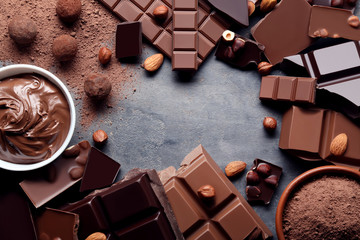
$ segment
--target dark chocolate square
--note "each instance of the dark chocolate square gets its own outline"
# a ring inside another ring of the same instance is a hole
[[[131,57],[141,55],[142,51],[142,29],[141,22],[126,22],[117,25],[116,38],[116,57],[118,58]]]

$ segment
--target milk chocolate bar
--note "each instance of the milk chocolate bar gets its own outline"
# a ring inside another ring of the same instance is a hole
[[[100,2],[123,21],[140,21],[142,24],[143,35],[156,47],[167,56],[171,58],[172,52],[172,1],[168,0],[150,0],[146,1],[140,0],[97,0]],[[230,25],[220,16],[203,0],[199,0],[198,13],[198,57],[197,59],[199,64],[206,59],[215,46],[215,45],[220,38],[222,33]],[[153,13],[154,9],[162,4],[168,8],[168,14],[167,19],[161,21],[157,20]]]
[[[171,208],[168,202],[162,185],[155,170],[144,170],[134,169],[127,174],[123,180],[112,185],[111,187],[96,191],[79,201],[65,206],[63,210],[72,212],[78,214],[80,219],[79,231],[78,232],[79,239],[84,239],[89,235],[95,232],[102,232],[107,235],[107,239],[122,239],[126,240],[141,239],[166,240],[177,239],[184,239],[177,225],[175,218],[172,213]]]
[[[325,6],[330,7],[347,9],[352,11],[353,13],[354,11],[356,6],[357,0],[307,0],[310,4],[315,5]]]
[[[314,78],[293,77],[281,76],[263,76],[261,84],[259,98],[262,100],[276,100],[285,101],[315,104],[316,83],[316,79]]]
[[[79,225],[79,218],[77,214],[49,208],[46,208],[36,219],[36,225],[37,235],[39,240],[52,239],[77,240],[78,240],[77,234],[77,230]]]
[[[198,54],[198,0],[173,0],[173,7],[172,5],[173,13],[173,30],[172,35],[173,41],[172,64],[172,70],[197,70],[198,66],[197,56]]]
[[[261,44],[249,39],[234,33],[235,35],[234,40],[230,41],[225,40],[222,36],[215,53],[216,57],[221,60],[237,67],[242,68],[246,67],[251,64],[255,65],[257,66],[261,61],[261,56],[264,51],[265,47]]]
[[[260,202],[265,204],[269,204],[274,192],[278,185],[282,172],[282,168],[271,163],[260,159],[255,159],[251,170],[247,173],[246,178],[247,185],[246,188],[246,192],[247,198],[249,202],[256,202],[254,203]]]
[[[141,23],[139,22],[124,22],[126,23],[121,23],[117,25],[116,36],[116,58],[121,58],[137,56],[141,55],[142,51],[142,32]]]
[[[360,29],[351,26],[348,22],[349,17],[353,16],[352,12],[348,10],[340,9],[329,7],[317,6],[313,6],[312,8],[309,26],[309,36],[314,37],[322,37],[343,38],[353,40],[360,40]]]
[[[260,239],[268,239],[273,235],[270,231],[251,207],[225,175],[219,167],[201,145],[187,155],[181,164],[181,166],[174,176],[164,183],[166,193],[170,202],[181,231],[186,239],[254,239],[260,235]],[[209,200],[205,200],[198,194],[198,190],[205,185],[211,185],[215,190],[215,197]]]
[[[248,9],[247,0],[208,0],[208,2],[218,10],[230,17],[238,24],[242,26],[247,27],[249,24],[248,13]]]
[[[301,108],[293,105],[283,116],[282,125],[279,143],[279,147],[305,160],[327,160],[340,165],[346,165],[359,168],[360,166],[360,149],[358,146],[360,139],[360,128],[342,114],[331,110],[318,108],[308,109]],[[348,138],[348,142],[346,152],[341,156],[335,156],[330,153],[330,145],[332,141],[337,135],[345,132]]]
[[[303,0],[282,0],[275,8],[254,26],[251,30],[251,32],[255,40],[265,46],[265,54],[271,64],[274,65],[281,62],[284,57],[296,54],[309,46],[313,42],[312,38],[308,36],[308,30],[311,11],[312,6]]]
[[[40,207],[60,194],[81,180],[89,152],[91,147],[88,141],[83,141],[64,151],[63,155],[47,166],[42,174],[35,174],[19,183],[21,187],[36,208]]]

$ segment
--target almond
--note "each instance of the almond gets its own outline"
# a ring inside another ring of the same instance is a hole
[[[246,167],[246,163],[242,161],[232,161],[234,162],[230,162],[225,168],[225,173],[228,177],[232,177],[242,172]]]
[[[152,72],[153,72],[159,69],[163,62],[164,57],[163,56],[160,52],[159,54],[155,54],[147,58],[144,62],[143,66],[147,71]]]
[[[348,138],[346,134],[344,133],[342,133],[338,135],[332,140],[330,147],[330,152],[335,156],[340,156],[344,154],[347,148],[348,140]]]
[[[88,236],[85,240],[106,240],[107,238],[105,234],[100,232],[96,232]]]

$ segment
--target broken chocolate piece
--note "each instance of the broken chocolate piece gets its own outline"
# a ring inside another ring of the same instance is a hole
[[[117,25],[116,36],[116,58],[121,58],[138,56],[141,55],[142,51],[142,27],[141,22],[125,22]]]
[[[224,13],[228,16],[232,18],[238,24],[242,26],[246,27],[249,25],[247,0],[208,0],[210,3],[212,5],[218,10]]]

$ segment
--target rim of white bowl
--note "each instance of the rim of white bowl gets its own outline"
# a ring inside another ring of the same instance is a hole
[[[49,158],[40,162],[35,163],[31,164],[19,164],[13,163],[0,159],[0,168],[13,171],[27,171],[37,169],[42,167],[50,163],[56,159],[66,148],[69,144],[75,130],[76,114],[74,102],[72,98],[70,93],[65,85],[60,79],[50,72],[42,68],[38,67],[34,65],[24,64],[13,64],[15,65],[10,65],[0,68],[0,80],[10,76],[14,76],[19,74],[32,73],[38,74],[44,77],[53,83],[61,90],[65,97],[68,103],[70,111],[70,125],[69,130],[67,136],[64,141],[60,148]]]

